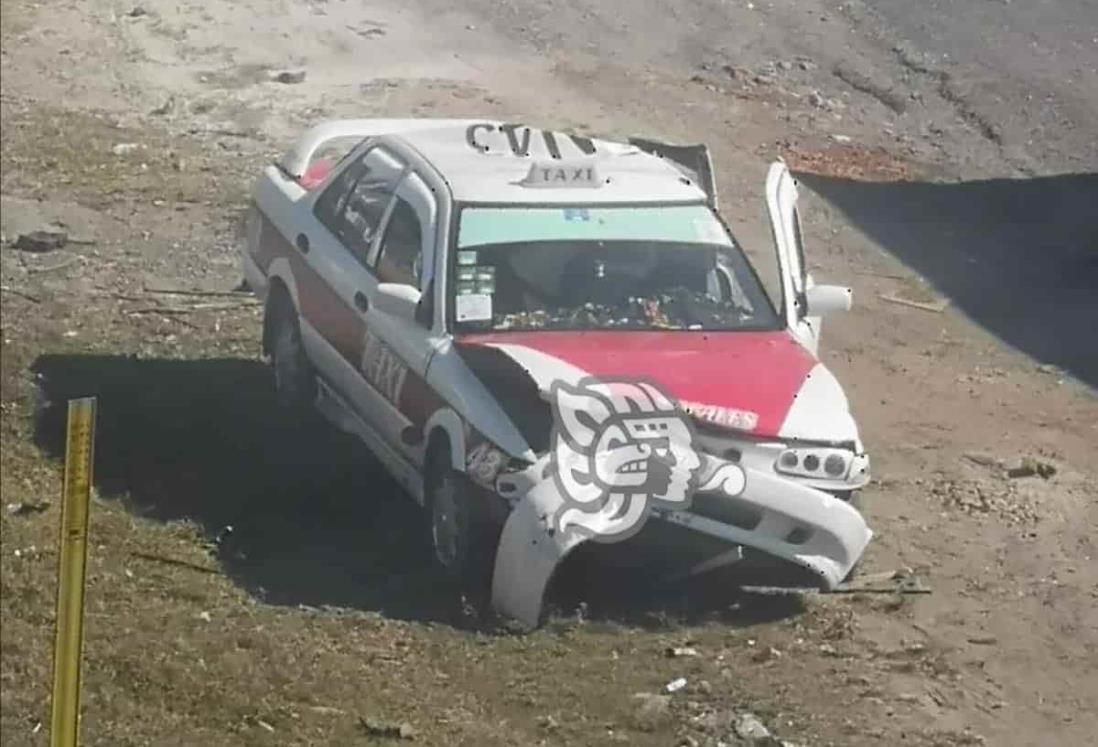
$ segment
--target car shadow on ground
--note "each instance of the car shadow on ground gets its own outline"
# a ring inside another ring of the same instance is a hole
[[[1023,179],[1001,179],[955,183],[870,183],[798,172],[798,180],[840,210],[853,225],[925,279],[969,317],[1008,344],[1039,361],[1061,367],[1092,387],[1098,384],[1098,173]]]
[[[44,355],[31,366],[40,384],[34,434],[38,447],[52,457],[63,457],[66,400],[77,397],[98,396],[94,482],[104,499],[124,498],[131,511],[158,521],[192,520],[216,543],[219,562],[233,580],[265,602],[282,605],[332,606],[375,611],[399,619],[443,622],[461,628],[488,628],[495,623],[468,614],[468,608],[435,571],[423,515],[359,441],[318,419],[292,424],[276,409],[268,370],[260,361],[244,359],[162,359],[119,356]],[[592,616],[645,627],[719,616],[730,624],[746,624],[796,613],[800,606],[788,599],[764,599],[746,606],[728,592],[685,587],[677,593],[650,592],[639,585],[624,593],[620,586],[611,593],[586,585],[581,595],[566,587],[560,594],[571,606],[593,598]]]

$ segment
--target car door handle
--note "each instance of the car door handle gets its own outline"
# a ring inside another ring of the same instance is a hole
[[[367,297],[362,291],[357,291],[354,295],[353,299],[356,307],[363,313],[367,312],[369,308],[369,302]]]
[[[296,247],[303,253],[308,253],[310,247],[310,243],[308,237],[302,233],[297,235],[295,242]]]

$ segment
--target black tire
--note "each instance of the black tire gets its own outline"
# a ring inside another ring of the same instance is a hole
[[[276,400],[280,408],[292,415],[302,417],[310,413],[317,394],[316,374],[306,354],[302,340],[297,314],[289,300],[282,296],[275,296],[266,312],[271,315],[268,347]]]
[[[489,600],[496,552],[501,526],[491,517],[485,497],[468,477],[452,468],[449,444],[443,439],[433,444],[428,453],[425,487],[425,504],[430,532],[429,536],[436,565],[444,577],[478,607],[485,609]]]

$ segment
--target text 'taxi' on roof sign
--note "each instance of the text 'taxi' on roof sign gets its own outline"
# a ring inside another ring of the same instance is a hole
[[[524,187],[535,188],[597,188],[602,186],[604,182],[599,176],[597,168],[592,160],[583,161],[555,161],[532,164],[527,175],[519,184]]]

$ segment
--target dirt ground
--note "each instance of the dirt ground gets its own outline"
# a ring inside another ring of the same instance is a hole
[[[83,734],[86,745],[351,744],[731,745],[746,742],[743,714],[752,713],[779,739],[802,745],[1085,745],[1098,731],[1098,337],[1098,10],[1085,0],[1049,4],[875,2],[542,0],[397,1],[2,2],[2,74],[0,482],[0,734],[5,745],[46,744],[63,413],[66,398],[96,393],[100,406],[84,664]],[[724,214],[760,266],[772,262],[761,194],[767,162],[781,155],[801,174],[810,268],[818,280],[852,285],[857,309],[825,324],[823,356],[845,385],[875,465],[864,509],[876,533],[863,572],[902,570],[932,589],[932,594],[762,595],[705,586],[661,593],[603,589],[569,600],[543,630],[519,636],[477,616],[445,593],[429,564],[420,516],[360,445],[318,424],[291,429],[274,415],[267,372],[258,354],[259,307],[238,287],[237,239],[250,181],[303,127],[324,117],[497,116],[600,135],[646,135],[712,146]],[[18,235],[51,227],[70,236],[67,246],[40,254],[16,248]],[[1022,463],[1053,467],[1042,475],[1011,476]],[[303,82],[280,83],[278,73],[301,71]],[[681,676],[687,686],[669,695],[664,686]]]

